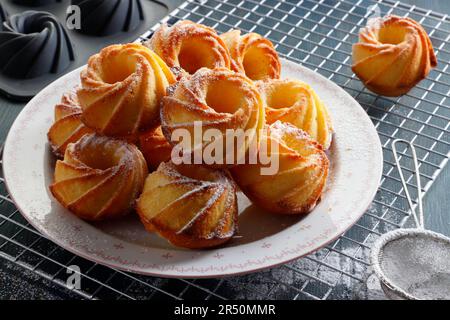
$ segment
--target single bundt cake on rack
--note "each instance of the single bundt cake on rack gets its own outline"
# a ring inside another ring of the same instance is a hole
[[[283,214],[304,214],[309,212],[313,209],[320,198],[325,185],[328,173],[329,162],[320,144],[315,141],[305,132],[288,123],[278,121],[269,126],[266,133],[261,141],[258,162],[254,164],[239,165],[230,169],[234,179],[245,195],[249,197],[254,204],[271,212]],[[260,160],[262,156],[267,159],[271,159],[270,165],[263,165]]]
[[[204,156],[201,160],[201,164],[213,165],[218,167],[233,165],[245,156],[252,146],[256,145],[255,152],[259,141],[260,130],[264,124],[264,105],[260,95],[254,83],[242,74],[233,72],[225,68],[213,69],[202,68],[193,75],[180,80],[171,94],[163,98],[161,108],[161,121],[163,132],[167,140],[173,145],[177,144],[174,134],[177,130],[176,138],[182,129],[189,133],[190,138],[187,144],[183,139],[181,147],[183,156],[194,155],[199,149],[205,156],[205,151],[211,147],[213,142],[219,144],[221,139],[223,148],[210,159]],[[207,134],[209,128],[212,137],[198,136],[199,132]],[[232,145],[233,139],[240,141]]]
[[[420,81],[426,77],[432,68],[436,67],[437,61],[432,44],[426,32],[420,24],[410,18],[392,15],[382,18],[371,19],[366,27],[361,29],[359,35],[359,42],[353,45],[352,57],[353,61],[352,70],[363,82],[367,88],[376,93],[387,96],[398,96],[406,93]]]
[[[234,71],[243,73],[252,80],[276,79],[280,78],[281,66],[278,55],[271,41],[256,33],[249,33],[241,36],[241,30],[231,30],[221,35],[230,53],[232,61],[231,66]]]
[[[48,131],[48,139],[53,153],[58,157],[62,158],[69,143],[73,143],[79,140],[83,136],[88,133],[93,133],[93,131],[84,125],[81,121],[81,109],[75,89],[64,94],[59,103],[55,105],[54,116],[55,121]]]
[[[172,146],[166,139],[163,134],[160,126],[150,130],[140,135],[139,140],[139,148],[147,162],[149,169],[156,170],[160,163],[165,162],[171,159]]]
[[[278,79],[274,80],[260,81],[256,82],[257,86],[266,105],[266,123],[271,124],[279,120],[283,122],[288,122],[308,133],[311,137],[322,145],[324,149],[328,149],[332,139],[332,123],[327,108],[312,88],[307,84],[298,80],[290,79]]]
[[[159,108],[162,97],[166,94],[166,90],[169,85],[175,82],[174,76],[161,58],[149,49],[139,44],[126,44],[122,45],[113,45],[105,48],[99,53],[92,56],[89,60],[87,68],[82,71],[81,76],[82,88],[77,91],[82,111],[82,120],[84,124],[98,132],[109,136],[137,138],[138,133],[159,125]]]
[[[192,22],[192,21],[185,20],[178,22],[169,28],[165,23],[155,32],[151,38],[145,45],[155,52],[166,62],[169,67],[178,67],[190,74],[194,73],[199,69],[203,67],[212,69],[220,67],[230,68],[230,59],[228,51],[224,43],[215,30],[204,25]]]
[[[62,25],[55,16],[50,13],[41,11],[26,11],[9,16],[3,24],[3,29],[0,29],[0,73],[12,78],[21,79],[29,79],[50,73],[58,73],[66,69],[75,59],[74,53],[71,41],[67,33]]]
[[[177,166],[170,162],[162,163],[156,171],[147,177],[143,191],[137,203],[137,210],[144,225],[150,231],[155,231],[176,246],[191,248],[205,248],[219,245],[229,240],[235,232],[237,227],[237,205],[235,184],[225,171],[210,169],[200,166],[181,165]]]
[[[100,220],[122,216],[131,210],[143,187],[145,178],[148,172],[145,160],[137,147],[124,141],[94,134],[87,134],[75,143],[69,144],[63,160],[58,160],[55,167],[54,182],[50,185],[50,189],[55,198],[65,207],[82,219],[91,220]]]

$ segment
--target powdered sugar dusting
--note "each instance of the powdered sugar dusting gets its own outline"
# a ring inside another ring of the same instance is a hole
[[[416,233],[417,234],[405,235],[389,242],[382,248],[381,255],[381,268],[387,278],[388,278],[396,285],[403,290],[419,299],[450,299],[450,239],[444,240],[424,234]]]

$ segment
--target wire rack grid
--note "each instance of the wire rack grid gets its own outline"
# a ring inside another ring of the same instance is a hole
[[[407,223],[409,213],[398,174],[395,169],[390,144],[393,139],[402,138],[413,142],[418,150],[423,191],[427,191],[448,160],[450,152],[449,120],[450,116],[450,18],[446,15],[388,0],[301,0],[278,1],[272,0],[214,0],[202,1],[188,0],[160,22],[171,25],[179,20],[188,19],[208,25],[223,33],[234,27],[247,32],[256,32],[272,40],[280,55],[316,71],[340,85],[364,107],[377,129],[383,146],[384,164],[381,186],[370,208],[356,224],[336,241],[308,256],[276,268],[250,275],[220,279],[166,279],[136,275],[113,269],[82,259],[57,246],[34,230],[18,212],[7,193],[4,184],[4,179],[0,177],[0,256],[66,288],[67,269],[71,264],[81,268],[82,288],[70,290],[87,299],[309,299],[354,298],[356,289],[365,281],[370,264],[368,260],[371,245],[376,238],[387,231],[401,227]],[[351,72],[351,45],[357,41],[359,28],[365,25],[367,18],[378,11],[381,15],[392,14],[410,17],[421,23],[430,36],[438,58],[438,66],[429,76],[406,95],[396,98],[387,98],[370,93]],[[401,160],[408,186],[415,187],[411,169],[411,156],[401,149]],[[147,40],[161,24],[157,24],[138,40]]]

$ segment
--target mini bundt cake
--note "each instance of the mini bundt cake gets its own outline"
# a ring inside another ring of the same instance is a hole
[[[432,68],[436,67],[437,61],[432,44],[426,32],[419,23],[411,19],[393,15],[382,18],[371,19],[366,27],[360,30],[358,43],[353,45],[352,57],[353,61],[352,70],[363,82],[367,88],[376,93],[387,96],[398,96],[406,93],[420,81],[426,77]]]
[[[271,41],[256,33],[249,33],[241,36],[241,30],[231,30],[221,35],[221,36],[228,48],[232,61],[231,66],[234,71],[243,73],[253,80],[276,79],[280,78],[281,66],[278,55]]]
[[[78,95],[83,112],[82,119],[85,125],[104,135],[119,137],[132,137],[159,124],[159,109],[161,98],[166,94],[166,90],[169,85],[175,82],[175,78],[165,63],[151,50],[139,44],[125,44],[123,45],[112,45],[101,50],[101,52],[92,56],[89,60],[87,68],[82,71],[81,76],[82,89],[78,90]]]
[[[155,52],[166,62],[169,67],[179,67],[189,74],[193,74],[199,69],[203,67],[212,69],[220,67],[230,68],[230,57],[227,49],[224,43],[215,30],[206,26],[186,20],[178,22],[169,28],[165,23],[155,32],[151,38],[145,45]]]
[[[160,163],[165,162],[171,159],[172,146],[166,139],[163,134],[160,126],[155,129],[152,129],[140,135],[139,140],[139,148],[147,162],[148,167],[153,170],[157,169]]]
[[[81,18],[79,32],[91,35],[100,36],[106,36],[115,34],[119,32],[129,32],[134,30],[139,27],[139,26],[144,19],[144,12],[142,7],[141,0],[72,0],[71,4],[80,7]]]
[[[324,149],[328,149],[332,139],[332,126],[330,117],[327,108],[312,88],[307,84],[297,80],[285,79],[278,79],[274,80],[260,81],[256,82],[257,86],[261,93],[261,97],[265,101],[266,109],[266,123],[271,124],[279,120],[283,122],[288,122],[308,133],[314,139],[322,145]]]
[[[64,28],[54,15],[47,12],[33,11],[25,11],[22,13],[10,15],[3,25],[3,30],[0,30],[0,72],[5,75],[13,78],[22,79],[28,79],[33,78],[50,73],[58,73],[66,69],[72,62],[75,59],[72,44]]]
[[[259,159],[263,156],[278,162],[278,169],[273,172],[265,172],[261,169],[269,167],[261,164],[260,160],[255,164],[244,164],[231,168],[232,175],[241,190],[251,199],[254,204],[271,212],[283,214],[304,214],[310,212],[315,206],[320,197],[326,183],[328,172],[329,162],[320,144],[310,138],[308,134],[290,124],[278,121],[269,126],[266,133],[261,141]]]
[[[59,103],[55,105],[54,116],[55,121],[48,131],[48,138],[52,151],[56,156],[61,158],[64,156],[66,148],[69,143],[73,143],[79,140],[84,135],[88,133],[93,133],[93,131],[84,125],[81,121],[81,108],[75,91],[71,91],[65,94],[64,94]]]
[[[213,69],[202,68],[193,75],[180,80],[171,94],[163,98],[161,108],[161,121],[163,132],[167,140],[173,145],[178,145],[173,132],[181,133],[182,128],[191,134],[188,143],[183,139],[181,146],[183,157],[189,155],[194,156],[199,149],[203,155],[213,146],[213,142],[218,144],[222,141],[223,149],[211,159],[207,156],[201,159],[203,164],[219,167],[234,165],[246,156],[252,145],[258,145],[260,132],[264,124],[264,105],[258,90],[252,81],[242,74],[233,72],[225,68]],[[236,138],[242,142],[235,143],[233,148],[227,146]],[[206,138],[207,129],[211,129],[212,137]],[[205,135],[200,137],[198,128]],[[194,163],[198,164],[198,158]]]
[[[146,179],[144,189],[137,203],[137,211],[145,227],[150,231],[155,231],[176,246],[191,248],[205,248],[219,245],[229,240],[237,230],[237,209],[236,188],[234,183],[225,171],[210,169],[200,166],[181,165],[177,166],[170,162],[160,164],[158,170],[149,175]]]
[[[54,182],[50,185],[50,189],[55,198],[65,207],[82,219],[91,220],[100,220],[122,216],[131,210],[143,187],[145,178],[148,173],[145,160],[137,147],[124,141],[94,134],[87,134],[75,143],[68,145],[63,161],[58,160],[55,167]]]

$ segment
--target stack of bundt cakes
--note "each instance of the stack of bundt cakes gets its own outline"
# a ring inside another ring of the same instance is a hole
[[[135,208],[146,229],[157,233],[175,245],[188,248],[205,248],[219,245],[231,239],[237,230],[238,211],[236,194],[238,187],[260,207],[276,213],[301,214],[311,210],[320,197],[328,173],[328,160],[323,150],[330,146],[332,127],[325,105],[308,85],[295,80],[280,80],[280,60],[271,42],[257,34],[240,35],[240,31],[233,30],[220,36],[211,28],[189,21],[181,21],[171,27],[163,25],[145,45],[137,44],[112,45],[92,56],[81,74],[81,87],[64,95],[55,109],[55,121],[47,134],[51,147],[57,158],[54,182],[49,188],[57,200],[76,215],[87,220],[100,220],[122,216]],[[260,174],[264,165],[257,161],[252,164],[246,164],[251,158],[259,160],[261,156],[279,156],[280,170],[269,175]],[[180,130],[195,139],[183,143],[181,163],[175,161]],[[213,148],[215,161],[210,162],[204,157],[197,158],[197,152],[203,155]],[[209,140],[196,137],[197,130],[210,134]],[[276,150],[260,146],[274,142],[279,146]],[[224,142],[217,150],[212,147],[219,138]],[[235,142],[229,150],[229,139]]]
[[[253,33],[243,35],[236,29],[220,35],[213,29],[190,21],[181,21],[172,26],[162,25],[145,44],[111,45],[90,58],[81,75],[81,86],[74,91],[67,93],[55,107],[55,121],[48,133],[51,149],[57,157],[54,180],[50,190],[58,201],[75,214],[86,220],[102,220],[121,216],[135,209],[146,229],[157,233],[175,245],[188,248],[206,248],[226,243],[236,232],[238,223],[237,190],[241,190],[256,206],[277,214],[305,214],[312,210],[319,200],[326,184],[329,168],[329,161],[325,152],[332,142],[333,127],[329,113],[323,101],[308,84],[292,79],[280,79],[281,64],[273,45],[269,40]],[[372,90],[392,95],[403,93],[425,76],[436,61],[430,42],[420,25],[409,19],[390,17],[360,31],[360,42],[354,46],[354,71]],[[276,161],[276,170],[269,172],[263,159]]]

